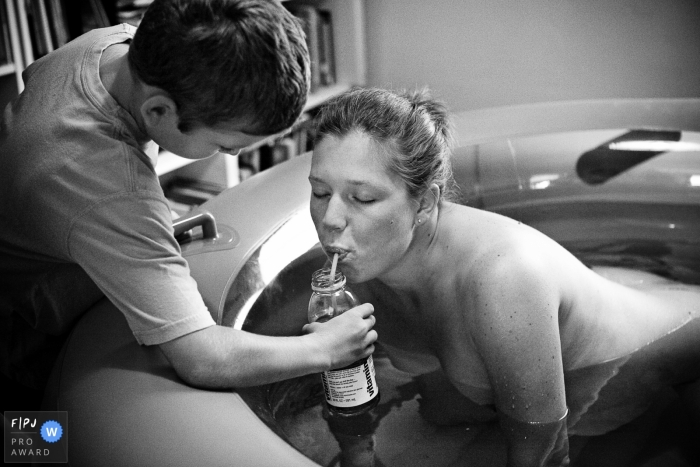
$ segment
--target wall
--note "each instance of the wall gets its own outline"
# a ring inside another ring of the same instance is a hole
[[[391,87],[411,87],[427,85],[455,111],[493,106],[552,100],[617,97],[677,97],[700,96],[700,2],[692,0],[366,0],[368,52],[368,85]]]

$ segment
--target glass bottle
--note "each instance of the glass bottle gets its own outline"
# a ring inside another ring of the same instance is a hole
[[[323,372],[321,376],[328,409],[331,414],[349,416],[363,413],[375,407],[380,399],[372,356],[371,355],[342,368]],[[325,322],[360,304],[356,297],[346,284],[346,279],[342,271],[336,271],[332,281],[330,277],[330,268],[325,268],[315,271],[312,275],[312,294],[309,302],[308,313],[309,322]]]

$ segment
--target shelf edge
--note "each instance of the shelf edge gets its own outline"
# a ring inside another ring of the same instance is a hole
[[[16,70],[16,66],[12,63],[5,63],[7,64],[0,65],[0,77],[14,74]]]

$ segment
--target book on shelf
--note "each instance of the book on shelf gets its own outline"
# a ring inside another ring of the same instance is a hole
[[[62,0],[48,0],[48,13],[52,36],[55,47],[56,48],[60,47],[66,44],[70,39],[66,15]]]
[[[307,112],[304,119],[297,124],[294,130],[290,135],[296,143],[296,154],[302,154],[312,150],[315,137],[315,125],[312,117],[309,112]]]
[[[101,0],[89,0],[90,7],[93,18],[98,28],[107,27],[111,25],[107,12],[104,5]]]
[[[259,156],[259,171],[263,171],[268,169],[273,166],[273,151],[271,145],[264,145],[257,149]]]
[[[332,17],[330,12],[311,5],[290,5],[287,9],[300,20],[305,35],[311,63],[311,92],[315,92],[320,87],[335,84],[335,68]]]
[[[0,66],[13,63],[12,55],[11,42],[9,28],[8,13],[5,8],[5,1],[0,4]]]
[[[300,21],[304,32],[309,53],[311,70],[310,87],[311,92],[315,92],[320,85],[319,56],[319,44],[318,11],[315,7],[308,5],[293,5],[288,8]]]
[[[34,58],[39,58],[64,45],[70,40],[70,36],[67,18],[63,0],[27,0],[26,7],[27,24],[31,41]]]
[[[299,136],[306,131],[300,132],[296,130],[289,135],[278,140],[271,144],[267,144],[253,150],[244,152],[238,156],[239,178],[241,182],[260,172],[294,157],[299,154]]]
[[[238,156],[239,170],[239,176],[241,182],[260,172],[260,152],[259,148],[254,150],[245,152]]]
[[[259,161],[259,170],[261,171],[282,163],[298,155],[298,150],[299,144],[297,138],[298,132],[295,132],[290,135],[280,139],[269,145],[265,145],[259,148],[258,147]]]
[[[245,165],[243,165],[239,167],[239,174],[240,182],[243,182],[257,173],[254,169],[249,166]]]
[[[328,86],[335,84],[336,80],[335,75],[335,62],[333,36],[333,32],[332,17],[330,12],[325,10],[319,10],[319,64],[319,76],[321,85]]]
[[[48,14],[47,8],[44,0],[28,0],[26,6],[27,21],[31,39],[32,51],[35,58],[39,58],[49,53],[54,50],[54,46]]]
[[[272,159],[273,165],[276,165],[286,161],[298,155],[298,143],[293,137],[285,137],[276,142],[272,148]]]

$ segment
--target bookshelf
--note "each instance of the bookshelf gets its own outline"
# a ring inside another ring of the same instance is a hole
[[[317,108],[328,99],[354,86],[366,84],[365,0],[284,0],[283,5],[304,21],[312,57],[312,89],[299,124],[281,140],[266,142],[237,157],[222,155],[199,161],[188,160],[164,151],[160,155],[156,170],[165,191],[179,180],[192,181],[216,190],[229,187],[265,168],[310,149],[309,120]],[[4,108],[7,103],[23,90],[22,72],[31,62],[90,29],[125,22],[137,25],[144,10],[152,0],[0,0],[0,98],[0,108]]]
[[[105,5],[110,5],[112,0],[30,0],[1,0],[0,9],[0,109],[4,109],[5,105],[24,89],[22,72],[33,61],[63,45],[72,39],[92,28],[107,26],[111,24]]]
[[[12,91],[16,92],[20,92],[23,88],[21,73],[24,68],[23,64],[18,17],[14,0],[2,0],[2,5],[0,5],[0,84],[4,92],[0,93],[0,97],[5,98],[2,100],[9,100],[12,96]],[[6,87],[11,87],[12,89],[6,91]]]

